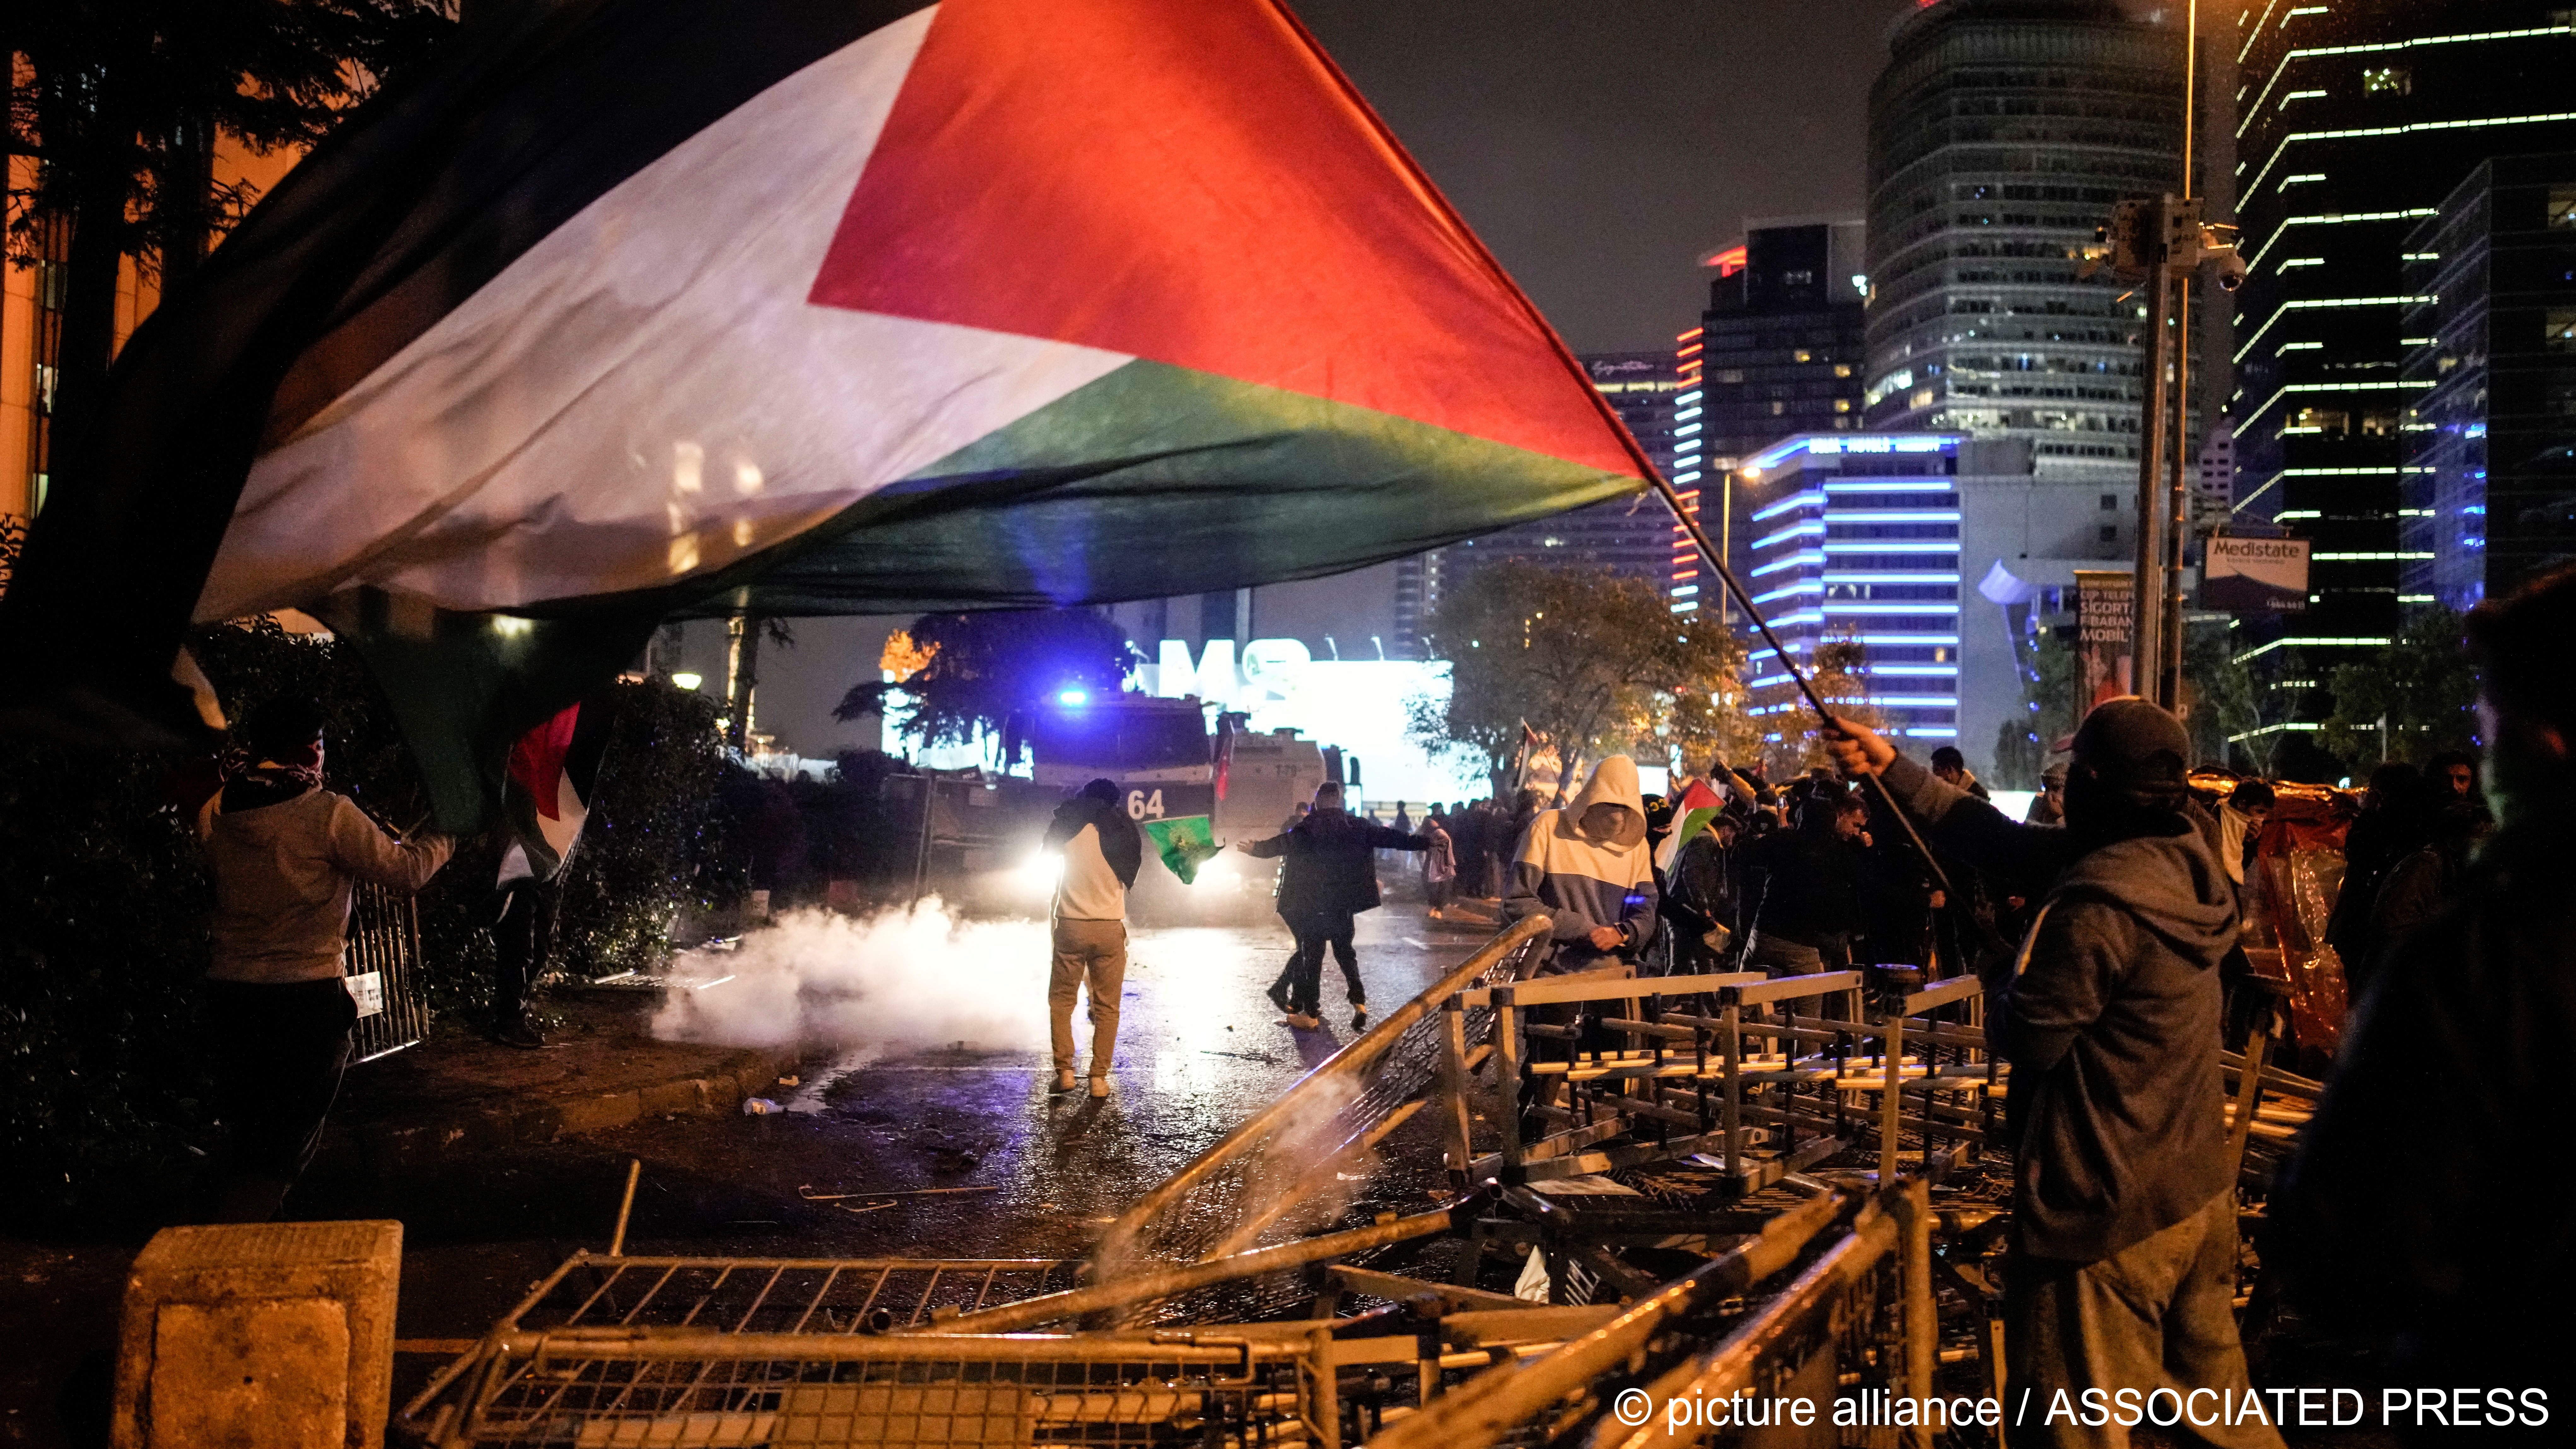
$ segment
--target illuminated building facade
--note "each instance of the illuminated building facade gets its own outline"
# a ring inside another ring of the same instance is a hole
[[[2576,559],[2576,152],[2495,159],[2477,168],[2406,241],[2407,292],[2421,298],[2403,314],[2410,345],[2400,379],[2424,385],[2411,398],[2399,526],[2399,596],[2462,610]]]
[[[1861,423],[1864,328],[1863,226],[1854,220],[1750,220],[1744,240],[1702,259],[1714,275],[1702,325],[1680,339],[1683,364],[1695,377],[1680,399],[1674,482],[1694,508],[1703,496],[1733,505],[1733,526],[1725,530],[1738,574],[1749,565],[1745,512],[1754,494],[1728,486],[1728,474],[1745,459],[1789,435],[1857,430]],[[1713,588],[1704,594],[1695,551],[1676,530],[1672,543],[1673,608],[1683,614],[1714,603]]]
[[[1880,431],[1940,430],[2029,443],[2042,479],[2134,489],[2138,464],[2142,303],[2110,276],[2078,279],[2082,252],[2122,198],[2170,193],[2179,185],[2184,47],[2173,6],[2146,20],[2109,0],[1938,0],[1900,22],[1870,96],[1867,426]]]
[[[1860,645],[1864,700],[1890,735],[1948,743],[1960,738],[1961,552],[1960,437],[1954,434],[1810,433],[1787,438],[1743,460],[1743,475],[1761,488],[1765,501],[1746,514],[1749,591],[1796,663],[1812,670],[1819,646],[1840,641]],[[1755,715],[1773,724],[1772,741],[1793,734],[1801,702],[1775,654],[1757,643],[1747,663]]]
[[[2488,157],[2576,149],[2576,30],[2565,0],[2339,0],[2331,6],[2268,0],[2253,7],[2243,39],[2238,213],[2250,276],[2236,296],[2238,515],[2268,518],[2313,541],[2310,608],[2289,632],[2264,640],[2242,657],[2285,645],[2343,651],[2374,646],[2395,634],[2403,603],[2430,603],[2440,593],[2430,519],[2407,510],[2434,506],[2430,490],[2410,500],[2402,483],[2430,444],[2437,421],[2412,415],[2427,408],[2458,422],[2457,393],[2437,398],[2440,363],[2450,344],[2480,325],[2422,288],[2452,274],[2445,241],[2409,242],[2415,235],[2469,238],[2469,230],[2424,229]],[[2324,678],[2341,659],[2329,655],[2296,672]],[[2326,704],[2320,689],[2300,711],[2312,719]]]

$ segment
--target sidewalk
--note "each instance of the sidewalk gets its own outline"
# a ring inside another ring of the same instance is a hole
[[[654,992],[572,991],[547,996],[540,1013],[563,1022],[547,1031],[548,1048],[529,1050],[498,1045],[463,1024],[449,1023],[420,1045],[350,1068],[324,1138],[322,1155],[368,1164],[377,1170],[414,1169],[511,1146],[606,1130],[652,1116],[735,1113],[746,1096],[779,1097],[778,1078],[798,1071],[797,1047],[741,1048],[656,1041],[646,1029],[658,998]]]

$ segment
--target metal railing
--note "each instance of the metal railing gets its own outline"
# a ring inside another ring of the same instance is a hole
[[[1490,1370],[1395,1422],[1368,1442],[1372,1449],[1479,1449],[1502,1444],[1581,1444],[1596,1449],[1641,1449],[1735,1438],[1743,1429],[1700,1411],[1737,1395],[1807,1398],[1819,1424],[1833,1425],[1838,1396],[1872,1405],[1929,1398],[1939,1351],[1931,1282],[1929,1189],[1921,1178],[1908,1178],[1867,1197],[1820,1197],[1776,1217],[1753,1239],[1642,1298],[1548,1354]],[[1881,1424],[1876,1413],[1852,1416],[1873,1422],[1828,1430],[1841,1445],[1928,1446],[1928,1431]],[[1763,1286],[1803,1265],[1784,1286]]]
[[[417,1044],[425,1035],[430,1013],[421,981],[417,900],[362,881],[354,887],[352,914],[344,952],[344,978],[359,1007],[360,1016],[352,1032],[352,1059],[361,1063]]]
[[[1445,1068],[1443,1002],[1463,989],[1512,979],[1551,924],[1541,915],[1512,924],[1436,982],[1301,1078],[1281,1096],[1133,1204],[1106,1230],[1092,1258],[1096,1281],[1236,1256],[1260,1244],[1318,1226],[1316,1215],[1341,1201],[1340,1178],[1360,1172],[1380,1142],[1427,1106]],[[1249,1295],[1236,1283],[1218,1317],[1254,1318],[1312,1292],[1292,1282]],[[1205,1317],[1204,1306],[1169,1300],[1130,1306],[1131,1322]],[[1485,1012],[1466,1029],[1481,1034]]]

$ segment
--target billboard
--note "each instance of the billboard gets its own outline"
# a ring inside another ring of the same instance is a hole
[[[2078,637],[2076,654],[2077,696],[2074,718],[2080,720],[2095,704],[2131,690],[2131,643],[2135,591],[2133,574],[2123,571],[2078,569],[2073,572],[2077,586]]]
[[[2301,612],[2308,606],[2310,541],[2302,539],[2214,536],[2208,539],[2200,596],[2202,608],[2238,612]]]

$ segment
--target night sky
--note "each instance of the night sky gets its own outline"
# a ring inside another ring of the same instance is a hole
[[[1862,215],[1866,90],[1884,61],[1886,28],[1913,0],[1290,0],[1301,16],[1440,187],[1577,351],[1659,347],[1696,322],[1707,292],[1695,258],[1740,234],[1743,218],[1829,212]]]

